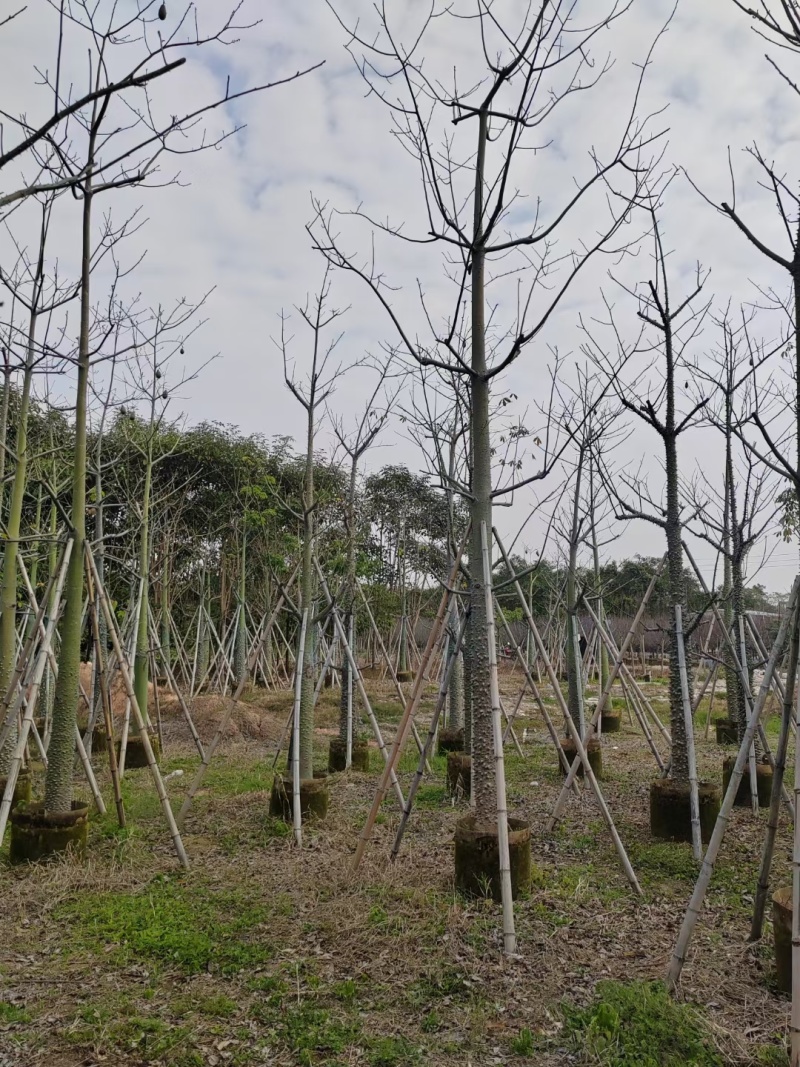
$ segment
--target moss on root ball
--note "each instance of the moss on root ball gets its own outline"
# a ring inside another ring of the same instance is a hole
[[[81,801],[73,801],[71,812],[58,814],[45,812],[43,804],[37,803],[18,806],[10,815],[11,830],[9,857],[12,863],[37,862],[51,858],[69,851],[81,856],[85,854],[88,830],[88,805]]]
[[[330,742],[328,761],[328,770],[332,773],[346,771],[347,743],[340,738],[332,738]],[[356,771],[365,772],[369,770],[369,746],[366,741],[353,739],[352,746],[352,752],[351,769]]]
[[[675,841],[692,841],[689,782],[666,779],[657,779],[650,784],[650,833],[656,838]],[[709,842],[720,809],[721,795],[718,785],[707,782],[698,782],[698,791],[701,838],[704,843]]]
[[[454,840],[455,850],[455,882],[458,890],[469,897],[490,897],[498,903],[501,899],[498,835],[496,826],[476,826],[474,814],[470,813],[457,822]],[[509,816],[508,821],[512,897],[516,898],[520,892],[528,889],[531,877],[531,838],[529,824],[524,820]]]
[[[305,822],[311,819],[323,820],[327,814],[329,799],[328,786],[325,778],[305,779],[300,781],[300,801],[301,821]],[[291,780],[286,780],[279,776],[275,777],[271,791],[269,811],[272,816],[291,824],[293,820],[293,792]]]

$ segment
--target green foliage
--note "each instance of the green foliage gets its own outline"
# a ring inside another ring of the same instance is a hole
[[[357,1043],[360,1037],[360,1025],[357,1020],[342,1021],[334,1018],[330,1012],[309,1002],[304,1002],[299,1005],[288,1005],[282,1013],[281,1027],[288,1045],[296,1053],[300,1067],[311,1067],[315,1064],[330,1063],[331,1057],[343,1052],[351,1045]]]
[[[401,1036],[390,1036],[372,1039],[367,1050],[367,1061],[371,1067],[406,1067],[419,1062],[420,1057],[419,1050],[405,1038]]]
[[[690,1005],[677,1003],[668,994],[661,982],[609,982],[598,983],[595,1002],[587,1008],[564,1007],[565,1033],[578,1056],[577,1062],[598,1067],[722,1067],[723,1060],[710,1040],[704,1023],[697,1010]]]
[[[245,901],[237,894],[194,884],[190,887],[172,879],[157,877],[139,893],[106,893],[85,897],[58,910],[58,917],[74,921],[87,940],[116,946],[116,955],[123,961],[133,958],[155,959],[179,967],[188,974],[214,969],[226,974],[262,964],[273,955],[271,946],[247,936],[270,915],[266,906]]]

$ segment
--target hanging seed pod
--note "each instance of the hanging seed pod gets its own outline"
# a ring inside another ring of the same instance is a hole
[[[167,400],[168,398],[168,390],[165,389],[162,394],[162,399]]]
[[[183,355],[185,354],[185,349],[183,345],[182,345],[180,349],[180,354]]]
[[[155,374],[155,378],[159,380],[162,376],[162,372],[158,369],[156,369]]]
[[[158,16],[161,21],[166,20],[167,14],[166,4],[162,2],[158,10]]]

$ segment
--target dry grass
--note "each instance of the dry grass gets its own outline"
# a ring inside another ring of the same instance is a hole
[[[162,1064],[177,1067],[213,1064],[359,1064],[376,1067],[582,1062],[563,1031],[562,1003],[587,1004],[598,981],[661,978],[696,874],[689,846],[654,844],[648,833],[647,788],[656,768],[640,734],[628,725],[603,741],[607,774],[603,788],[646,894],[638,902],[627,886],[593,797],[571,798],[564,825],[552,836],[542,830],[561,783],[545,731],[527,701],[525,758],[507,751],[510,805],[532,822],[535,873],[531,894],[516,907],[521,956],[511,961],[502,959],[499,910],[488,901],[464,902],[452,890],[451,840],[460,810],[444,797],[442,760],[423,786],[397,865],[387,863],[398,810],[387,800],[358,877],[348,874],[348,861],[374,792],[375,774],[331,777],[329,818],[306,831],[303,851],[295,850],[285,828],[267,817],[271,757],[289,707],[286,694],[251,694],[243,704],[185,827],[192,871],[179,873],[146,771],[131,772],[125,785],[131,828],[118,832],[112,815],[94,820],[90,861],[20,869],[1,867],[0,1003],[15,1007],[9,1024],[0,1016],[1,1067]],[[771,946],[745,943],[764,821],[738,809],[684,975],[681,995],[702,1005],[724,1064],[764,1064],[785,1033],[789,1001],[771,992]],[[184,777],[168,783],[176,806],[197,761],[176,706],[164,698],[165,770],[184,768]],[[319,764],[324,765],[328,731],[336,724],[338,692],[326,691],[320,707]],[[224,706],[219,698],[204,695],[195,705],[201,736],[210,738]],[[699,734],[698,757],[702,776],[718,779],[722,752]],[[789,843],[785,828],[778,842],[776,882],[787,880]],[[394,704],[388,687],[371,682],[379,706]],[[513,707],[518,678],[504,675],[503,687]],[[404,758],[404,789],[416,760]],[[396,719],[388,714],[384,733],[391,738]],[[650,686],[657,701],[664,689]]]

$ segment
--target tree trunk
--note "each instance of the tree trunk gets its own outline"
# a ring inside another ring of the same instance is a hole
[[[667,506],[666,529],[668,553],[668,572],[670,601],[673,606],[679,604],[686,611],[685,587],[683,566],[682,529],[680,514],[677,454],[677,443],[674,435],[667,434],[665,438],[667,488]],[[689,777],[687,742],[678,658],[678,640],[673,616],[670,629],[670,681],[669,688],[670,710],[670,729],[672,740],[672,756],[670,776],[675,780],[688,783]],[[688,692],[693,692],[693,680],[687,655]]]
[[[470,511],[471,524],[469,558],[470,574],[470,645],[472,713],[472,795],[475,811],[475,827],[495,827],[497,810],[494,768],[494,749],[485,592],[482,567],[481,523],[485,524],[489,543],[489,569],[491,575],[491,536],[492,528],[490,406],[490,388],[486,374],[485,325],[485,250],[482,232],[484,168],[488,129],[488,116],[483,110],[479,116],[479,130],[477,151],[471,281],[471,379],[470,428],[472,452],[472,477]]]
[[[65,814],[71,812],[73,759],[78,702],[85,563],[84,557],[86,530],[87,405],[90,364],[90,319],[92,167],[95,141],[92,137],[89,156],[90,168],[83,190],[82,246],[79,344],[76,397],[71,510],[72,533],[74,540],[65,583],[64,606],[60,628],[61,642],[53,709],[53,725],[48,754],[48,764],[45,782],[45,810],[54,814]]]

